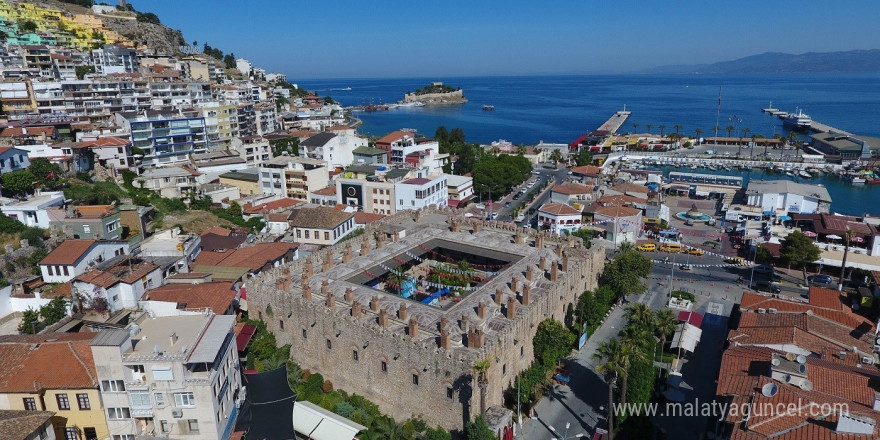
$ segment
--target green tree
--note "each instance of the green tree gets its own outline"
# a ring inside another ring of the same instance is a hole
[[[449,142],[452,144],[466,144],[466,137],[464,131],[460,128],[456,127],[451,130],[449,134]]]
[[[77,79],[84,79],[85,75],[93,73],[95,73],[95,67],[93,66],[77,66],[75,70],[75,72]]]
[[[230,215],[235,216],[241,216],[243,211],[241,206],[240,205],[237,201],[232,201],[229,206],[230,207],[226,208],[226,212]]]
[[[59,165],[51,162],[45,158],[36,158],[32,160],[28,169],[33,175],[38,183],[42,183],[43,187],[49,189],[57,189],[62,172],[62,171]]]
[[[483,416],[482,415],[477,417],[474,421],[467,423],[465,430],[467,440],[497,440],[496,435],[492,432]]]
[[[19,31],[23,33],[33,33],[37,31],[37,25],[34,21],[30,20],[25,20],[19,23]]]
[[[659,334],[661,342],[661,353],[667,338],[675,333],[678,324],[678,320],[671,310],[665,308],[660,310],[656,311],[654,318],[654,325],[655,331]]]
[[[33,173],[29,170],[18,170],[3,174],[0,178],[2,180],[3,192],[9,195],[22,195],[26,194],[28,189],[32,189],[34,184],[37,180]]]
[[[136,12],[136,20],[139,22],[154,24],[159,26],[161,23],[157,15],[153,13],[148,12],[144,13]]]
[[[548,318],[540,323],[533,341],[535,359],[543,365],[548,366],[555,366],[558,361],[570,353],[574,346],[575,335],[565,328],[563,324],[558,321]]]
[[[223,61],[227,69],[231,69],[236,67],[236,59],[234,54],[233,53],[229,53],[223,57]]]
[[[729,125],[724,128],[724,130],[728,132],[728,137],[731,137],[732,132],[736,129],[736,127],[732,125]]]
[[[62,296],[55,296],[49,303],[42,306],[39,312],[43,318],[47,326],[57,323],[67,316],[68,304],[68,300]]]
[[[583,148],[575,157],[575,162],[577,166],[583,166],[592,164],[593,160],[592,154],[590,152],[588,148]]]
[[[441,152],[445,153],[444,149],[448,148],[449,138],[450,134],[445,126],[441,125],[436,128],[434,138],[438,143],[440,147]]]
[[[608,439],[613,440],[614,432],[614,389],[618,379],[623,375],[626,374],[622,357],[621,358],[622,349],[620,341],[616,339],[601,342],[592,358],[602,362],[596,367],[596,371],[604,376],[608,389],[607,421],[608,423]]]
[[[694,130],[696,131],[695,132],[698,143],[703,133],[703,130],[700,128],[698,128]]]
[[[683,128],[682,125],[678,124],[675,124],[673,127],[675,131],[675,132],[677,135],[682,128]]]
[[[649,134],[653,133],[652,132],[653,125],[651,124],[646,124],[646,128],[647,128]]]
[[[783,259],[796,266],[801,265],[803,272],[804,281],[806,284],[806,265],[819,259],[821,254],[819,248],[815,246],[812,240],[800,231],[796,230],[787,236],[780,248],[780,254]]]
[[[27,227],[23,223],[8,216],[1,212],[0,213],[0,231],[3,231],[5,233],[14,233],[22,231]]]
[[[633,324],[643,328],[651,328],[654,320],[654,316],[652,311],[646,304],[640,303],[635,303],[628,305],[625,311],[625,316],[630,324]]]
[[[642,279],[649,275],[653,264],[649,258],[634,250],[624,250],[623,245],[618,254],[610,263],[606,264],[605,269],[601,277],[601,281],[615,292],[616,296],[620,297],[625,294],[644,291],[646,286]]]
[[[562,154],[558,148],[552,151],[550,157],[554,163],[558,168],[558,163],[562,161],[564,159],[563,158]]]
[[[768,248],[763,245],[757,247],[755,254],[755,261],[758,263],[765,264],[771,261],[773,257]]]
[[[666,125],[660,124],[658,127],[660,131],[660,133],[661,139],[664,135],[665,129],[666,129]]]
[[[22,321],[19,326],[19,331],[26,334],[35,334],[40,328],[39,315],[39,311],[29,308],[23,312],[22,317]]]
[[[491,363],[489,359],[483,359],[475,362],[473,369],[476,374],[477,384],[480,391],[480,417],[485,417],[486,409],[486,403],[488,384],[488,373]]]

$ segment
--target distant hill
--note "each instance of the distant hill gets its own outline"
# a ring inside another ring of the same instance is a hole
[[[792,54],[773,52],[769,52],[733,60],[709,64],[660,66],[641,73],[662,74],[679,74],[688,73],[711,74],[756,73],[880,73],[880,49],[871,49],[840,52],[835,52]]]

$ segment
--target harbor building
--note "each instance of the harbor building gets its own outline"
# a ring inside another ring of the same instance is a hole
[[[811,185],[785,180],[764,181],[760,180],[751,180],[746,190],[747,202],[748,206],[760,207],[763,212],[771,212],[775,214],[785,215],[791,213],[828,213],[831,205],[831,198],[826,187],[819,185]]]
[[[101,399],[107,413],[107,424],[113,440],[129,439],[139,436],[210,439],[221,440],[227,438],[236,420],[241,387],[238,356],[233,329],[236,317],[229,315],[216,315],[209,311],[185,311],[173,309],[165,314],[152,307],[151,316],[144,314],[128,329],[101,330],[89,343],[100,383]]]
[[[517,376],[535,360],[531,342],[541,321],[549,317],[562,322],[582,291],[595,288],[605,257],[597,248],[585,249],[582,240],[466,218],[450,208],[429,208],[390,216],[366,224],[362,238],[337,244],[286,265],[259,274],[247,281],[249,316],[263,320],[281,344],[293,344],[292,359],[303,367],[320,372],[337,387],[365,396],[397,420],[420,415],[429,425],[461,430],[465,423],[480,414],[481,387],[473,371],[476,361],[490,361],[484,387],[486,408],[502,406],[504,390],[515,385]],[[440,282],[428,284],[424,273],[441,272],[466,261],[470,282],[451,291]],[[403,282],[389,276],[393,272],[403,274]]]
[[[827,160],[847,161],[863,159],[870,159],[880,155],[880,138],[875,138],[859,136],[859,137],[834,133],[817,133],[810,135],[812,148],[824,154]]]

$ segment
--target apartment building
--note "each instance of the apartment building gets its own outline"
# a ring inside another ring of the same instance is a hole
[[[113,205],[80,205],[66,208],[58,207],[49,209],[50,227],[54,230],[61,231],[65,237],[79,239],[93,239],[116,240],[121,239],[123,230],[121,226],[121,212]]]
[[[301,156],[324,161],[328,164],[330,168],[345,167],[351,165],[354,161],[354,150],[360,147],[367,147],[367,139],[356,136],[340,135],[328,132],[323,132],[314,135],[303,141],[299,145],[300,152]]]
[[[335,193],[337,197],[337,203],[360,208],[363,212],[387,215],[393,214],[397,212],[397,206],[395,203],[395,183],[390,181],[368,180],[344,178],[337,178],[335,181]]]
[[[192,193],[196,193],[200,184],[205,183],[200,177],[202,174],[187,167],[173,166],[162,167],[146,170],[136,179],[139,185],[143,188],[158,192],[163,197],[177,199],[182,199],[187,197]]]
[[[329,174],[326,162],[315,159],[286,156],[280,156],[262,163],[259,168],[260,172],[260,186],[262,194],[271,194],[306,201],[310,200],[309,193],[322,189],[329,185]]]
[[[13,79],[0,82],[0,107],[3,113],[11,120],[23,119],[30,115],[36,114],[37,110],[37,103],[34,94],[32,83],[29,79],[23,80]]]
[[[134,440],[136,436],[154,436],[181,439],[225,439],[235,422],[238,414],[238,400],[241,387],[238,358],[233,329],[236,317],[227,315],[215,315],[212,311],[192,312],[152,308],[151,316],[144,316],[129,329],[103,330],[90,343],[107,417],[107,424],[112,440]]]
[[[202,114],[205,118],[208,137],[208,142],[221,149],[228,149],[232,148],[234,139],[239,136],[238,111],[238,106],[231,104],[223,104],[217,101],[207,102],[199,105],[202,110]]]
[[[126,112],[121,112],[114,115],[116,123],[130,133],[133,146],[139,148],[144,152],[143,165],[147,167],[168,165],[188,160],[189,155],[208,151],[207,127],[204,117],[196,116],[180,112],[176,113],[170,110],[150,110],[142,113]]]
[[[119,46],[109,45],[103,45],[103,47],[92,50],[91,55],[97,74],[104,75],[115,73],[134,73],[138,72],[138,66],[137,53],[135,50]]]
[[[13,147],[0,147],[0,175],[10,172],[26,169],[30,164],[26,150]]]
[[[405,180],[395,184],[395,197],[397,201],[397,210],[415,210],[430,206],[445,207],[448,201],[447,175],[439,175],[441,176],[430,178],[414,178]]]
[[[69,239],[63,242],[39,262],[40,271],[44,281],[50,283],[64,283],[82,274],[99,263],[109,260],[121,255],[129,254],[129,246],[127,242],[117,240]]]
[[[255,134],[260,136],[276,132],[280,130],[280,125],[278,122],[278,117],[274,103],[262,103],[254,106],[254,116]]]
[[[210,83],[206,81],[200,81],[169,79],[154,78],[149,84],[151,103],[154,108],[166,106],[191,106],[212,100],[211,94]]]
[[[246,136],[234,140],[232,144],[232,149],[238,152],[241,158],[245,160],[248,166],[259,165],[272,158],[272,151],[268,140],[259,136]]]

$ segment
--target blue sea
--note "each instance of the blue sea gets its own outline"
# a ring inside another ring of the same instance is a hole
[[[624,108],[633,113],[620,132],[636,131],[660,133],[660,125],[665,125],[665,133],[675,132],[675,125],[681,125],[681,132],[694,137],[696,128],[703,129],[703,136],[713,136],[717,116],[721,135],[727,135],[726,126],[733,125],[737,136],[747,127],[750,134],[787,135],[779,119],[763,113],[761,109],[770,106],[790,113],[800,108],[815,120],[863,136],[880,137],[880,74],[764,74],[760,75],[620,75],[361,79],[299,80],[298,86],[332,97],[345,106],[393,103],[403,99],[404,94],[436,81],[462,89],[469,102],[463,105],[394,109],[388,111],[356,114],[364,123],[359,130],[362,134],[379,136],[401,128],[411,128],[431,137],[439,125],[463,128],[469,141],[484,143],[502,139],[518,144],[534,144],[540,141],[570,143],[586,132],[595,130],[615,112]],[[880,188],[855,188],[832,177],[810,181],[827,185],[833,198],[832,209],[843,214],[862,215],[866,210],[880,216]],[[495,111],[482,111],[482,105],[495,105]],[[718,113],[719,91],[721,95],[721,109]]]

